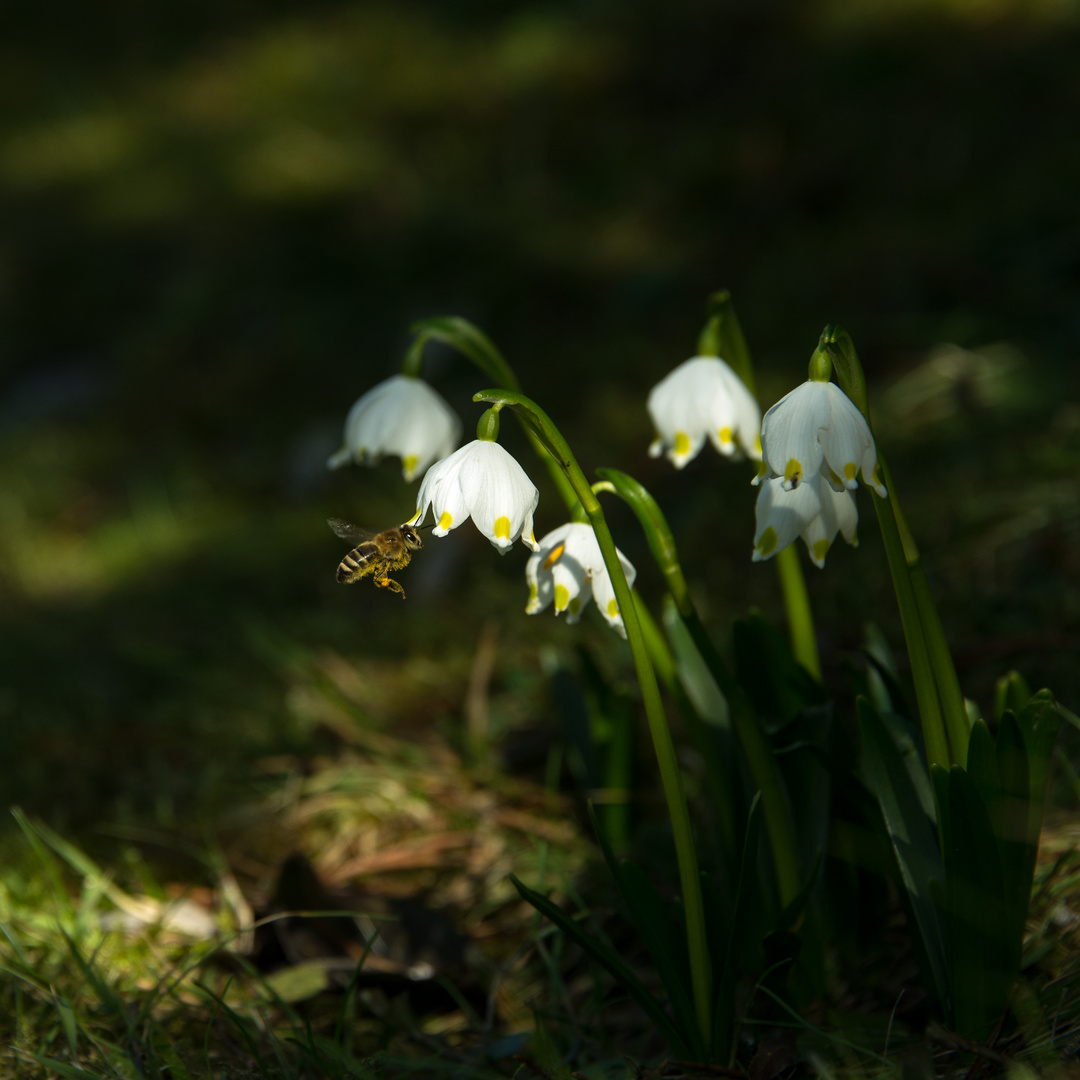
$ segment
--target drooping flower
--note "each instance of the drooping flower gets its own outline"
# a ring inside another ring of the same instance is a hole
[[[786,395],[766,412],[762,422],[762,446],[764,459],[772,476],[780,477],[787,491],[822,472],[834,489],[856,489],[858,473],[882,498],[888,495],[879,474],[875,442],[867,422],[860,411],[839,387],[830,382],[810,379]]]
[[[727,456],[736,455],[739,451],[756,460],[761,458],[760,438],[761,414],[756,400],[732,368],[719,357],[697,356],[679,365],[650,391],[647,406],[657,434],[649,449],[650,456],[657,457],[666,449],[668,458],[676,468],[681,468],[698,455],[707,437],[719,452]]]
[[[625,637],[626,631],[615,597],[615,592],[592,526],[584,523],[569,522],[550,532],[541,539],[537,553],[529,557],[526,569],[526,578],[529,588],[529,600],[525,609],[528,614],[538,613],[553,603],[556,616],[566,611],[568,623],[576,623],[590,599],[594,599],[602,615],[616,632]],[[631,587],[636,577],[636,569],[620,551],[618,555],[628,583]]]
[[[418,495],[418,509],[409,524],[420,525],[431,507],[435,520],[433,535],[442,537],[471,517],[479,531],[502,553],[508,552],[517,536],[532,550],[539,550],[533,532],[533,515],[539,499],[538,491],[516,460],[494,440],[481,438],[472,441],[430,467],[423,478]]]
[[[362,464],[373,464],[384,454],[398,455],[402,460],[404,480],[408,481],[424,471],[434,461],[450,454],[459,441],[462,422],[443,398],[422,379],[398,374],[375,386],[354,403],[347,416],[343,446],[327,460],[328,468],[337,468],[352,461]]]
[[[788,489],[780,476],[766,479],[760,489],[755,509],[756,521],[753,561],[761,561],[771,557],[801,536],[815,565],[823,569],[826,555],[839,531],[850,545],[858,546],[857,529],[858,514],[854,492],[843,487],[837,492],[823,473],[819,473]]]

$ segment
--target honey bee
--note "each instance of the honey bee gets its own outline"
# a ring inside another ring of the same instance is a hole
[[[376,587],[386,588],[405,596],[402,586],[388,575],[406,567],[411,559],[411,552],[423,547],[417,527],[407,524],[380,531],[364,529],[340,519],[328,519],[328,524],[334,533],[342,539],[357,545],[346,555],[337,568],[337,582],[348,584],[354,583],[369,575],[373,575]]]

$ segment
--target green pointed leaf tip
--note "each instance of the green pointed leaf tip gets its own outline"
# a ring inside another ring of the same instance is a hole
[[[1028,684],[1018,672],[1011,671],[997,680],[995,691],[995,718],[1000,719],[1006,709],[1010,709],[1015,713],[1019,713],[1024,706],[1032,697]]]

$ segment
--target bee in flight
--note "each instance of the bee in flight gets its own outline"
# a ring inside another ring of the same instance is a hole
[[[375,585],[405,595],[400,583],[389,577],[389,573],[401,570],[410,563],[412,551],[421,549],[423,545],[418,531],[414,526],[407,524],[381,531],[365,529],[339,519],[328,519],[328,524],[337,537],[357,545],[346,555],[337,568],[337,582],[348,584],[354,583],[369,575],[373,575]]]

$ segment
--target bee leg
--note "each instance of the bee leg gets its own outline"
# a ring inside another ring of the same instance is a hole
[[[405,599],[405,593],[403,588],[400,583],[388,576],[383,577],[375,580],[375,586],[383,588],[388,588],[392,591],[398,593]]]

